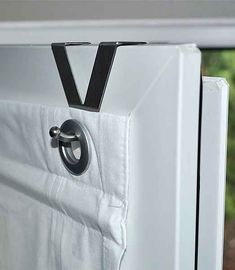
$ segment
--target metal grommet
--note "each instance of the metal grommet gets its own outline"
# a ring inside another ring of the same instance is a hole
[[[50,136],[54,139],[58,140],[59,144],[59,152],[63,162],[65,166],[69,172],[75,175],[80,175],[86,171],[88,167],[90,159],[90,152],[88,138],[88,132],[83,125],[81,125],[77,120],[71,119],[64,122],[60,128],[56,127],[52,127],[49,132]]]

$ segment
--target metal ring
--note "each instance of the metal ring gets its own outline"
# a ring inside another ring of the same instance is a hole
[[[85,127],[80,124],[77,120],[71,119],[72,120],[68,120],[63,123],[60,129],[61,134],[71,135],[76,136],[77,140],[75,139],[72,140],[68,142],[59,139],[59,152],[63,162],[65,166],[69,172],[75,175],[80,175],[86,171],[89,165],[90,159],[90,149],[88,139],[88,132]],[[77,144],[77,146],[80,150],[80,157],[76,156],[75,151],[78,150],[73,148],[74,144]]]

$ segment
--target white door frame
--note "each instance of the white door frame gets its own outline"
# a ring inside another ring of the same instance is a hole
[[[4,22],[0,23],[0,44],[50,44],[51,42],[66,41],[87,41],[94,42],[120,40],[141,40],[151,42],[158,42],[195,43],[202,48],[230,48],[235,47],[235,19],[161,19],[159,20],[126,20],[70,21],[12,22]]]

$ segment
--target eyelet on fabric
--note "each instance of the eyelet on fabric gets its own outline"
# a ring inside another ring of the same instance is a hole
[[[27,270],[56,269],[102,270],[119,268],[121,258],[126,248],[126,225],[128,174],[128,134],[129,122],[128,117],[67,108],[58,108],[13,102],[0,101],[0,120],[2,130],[0,144],[0,229],[1,238],[0,245],[0,259],[1,265],[5,269]],[[51,144],[51,139],[47,131],[53,126],[59,126],[68,119],[74,119],[88,130],[91,155],[89,166],[82,175],[74,175],[64,168],[58,149],[58,145]],[[12,257],[19,258],[22,260],[11,260]],[[14,136],[19,130],[21,136]]]

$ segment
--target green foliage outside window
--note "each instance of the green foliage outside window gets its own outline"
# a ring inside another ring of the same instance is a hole
[[[204,76],[223,77],[227,80],[230,86],[229,118],[228,139],[228,145],[227,168],[227,175],[226,198],[226,220],[235,219],[235,50],[210,50],[208,51],[203,51],[202,56],[202,71]]]

